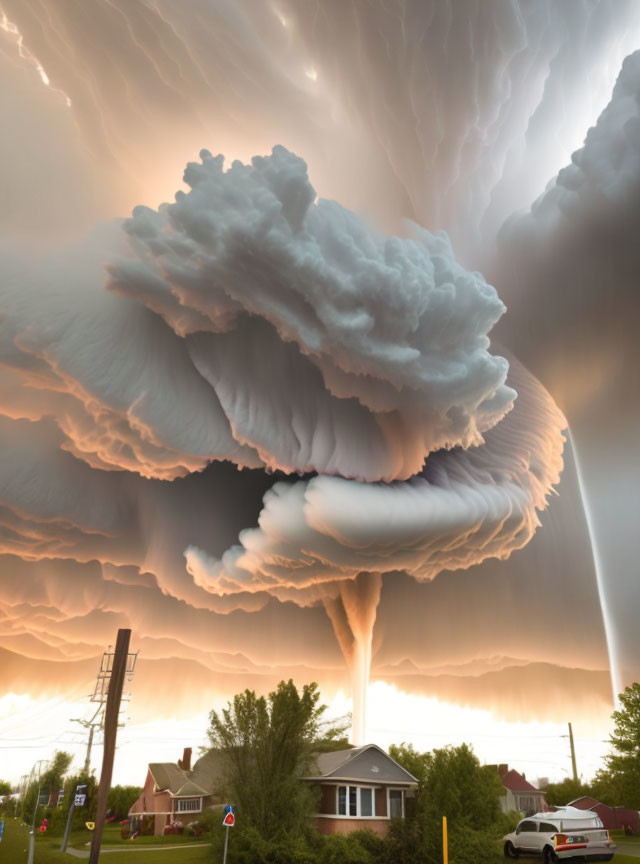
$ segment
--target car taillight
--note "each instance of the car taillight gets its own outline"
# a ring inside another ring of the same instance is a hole
[[[562,834],[556,834],[554,838],[555,844],[558,845],[564,844],[568,841],[566,835]]]

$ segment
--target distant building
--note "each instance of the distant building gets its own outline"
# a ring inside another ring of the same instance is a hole
[[[216,793],[220,785],[220,755],[212,751],[200,758],[191,770],[191,748],[185,748],[183,758],[176,763],[150,763],[142,793],[130,809],[129,818],[139,823],[146,821],[152,825],[153,833],[157,835],[163,834],[166,827],[176,821],[186,823],[197,820],[199,815],[210,806],[223,803]]]
[[[639,812],[628,808],[618,806],[612,807],[605,804],[590,796],[584,796],[570,802],[570,806],[595,812],[601,819],[605,828],[609,830],[629,828],[635,834],[640,833],[640,816]]]
[[[405,818],[407,798],[415,794],[417,780],[378,746],[372,744],[356,748],[352,748],[318,755],[315,774],[300,779],[319,789],[320,795],[319,811],[315,818],[317,828],[322,834],[343,833],[366,828],[381,836],[387,833],[392,818]]]
[[[509,768],[508,764],[490,766],[496,769],[506,793],[501,800],[501,807],[504,812],[515,811],[520,812],[527,816],[540,812],[546,812],[550,809],[546,801],[544,792],[538,789],[527,780],[525,774]]]

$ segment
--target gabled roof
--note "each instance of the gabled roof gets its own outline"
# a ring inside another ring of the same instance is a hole
[[[207,753],[197,761],[192,771],[185,771],[175,763],[150,763],[149,768],[158,790],[167,791],[173,796],[199,796],[212,794],[220,780],[220,756],[216,753]]]
[[[596,806],[601,803],[596,799],[591,796],[582,796],[570,802],[568,806],[583,810],[592,810]]]
[[[313,776],[301,778],[307,780],[334,780],[394,783],[415,785],[418,781],[384,751],[376,745],[371,744],[360,747],[319,754],[316,758],[316,770]]]
[[[544,794],[530,783],[518,772],[513,769],[511,769],[500,778],[503,786],[513,792],[531,792],[539,794]]]

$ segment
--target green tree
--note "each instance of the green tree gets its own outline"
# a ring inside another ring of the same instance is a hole
[[[107,808],[116,819],[123,820],[127,818],[130,808],[140,795],[142,791],[142,787],[134,786],[127,786],[115,785],[109,791],[107,801]]]
[[[49,818],[49,834],[55,836],[61,836],[65,828],[71,803],[74,797],[77,786],[82,784],[86,787],[83,791],[86,797],[84,805],[80,807],[74,807],[71,826],[71,830],[76,830],[83,827],[86,821],[95,821],[98,785],[94,775],[82,773],[76,775],[68,776],[64,783],[64,796],[60,806],[51,808],[47,814]]]
[[[621,805],[635,809],[640,809],[640,683],[636,682],[619,695],[620,708],[613,712],[614,730],[610,737],[613,750],[605,759],[606,768],[596,775],[595,787],[608,799],[606,803],[613,805]]]
[[[305,685],[299,693],[293,681],[283,682],[266,698],[248,690],[235,696],[221,712],[211,711],[208,737],[212,748],[223,753],[226,769],[227,793],[237,806],[239,819],[243,824],[254,827],[267,840],[279,833],[300,833],[304,828],[306,817],[314,808],[314,799],[310,789],[299,781],[299,777],[312,771],[314,759],[314,751],[318,742],[339,738],[345,726],[323,722],[322,716],[326,709],[321,703],[317,683]]]
[[[63,786],[64,778],[67,773],[72,761],[72,755],[64,751],[55,751],[52,759],[42,776],[41,785],[41,789],[43,793],[48,793],[47,798],[56,804],[58,792],[62,790]]]
[[[592,787],[568,777],[557,783],[551,783],[544,787],[545,798],[548,804],[554,806],[564,806],[581,797],[594,794]]]
[[[489,766],[481,766],[471,747],[465,744],[456,747],[452,746],[421,754],[416,752],[410,744],[390,747],[390,755],[418,779],[418,808],[428,820],[440,823],[442,816],[446,816],[452,824],[464,825],[474,829],[483,829],[496,822],[500,813],[500,800],[504,791],[497,772]]]
[[[11,785],[8,781],[0,780],[0,796],[5,796],[11,794]]]
[[[397,825],[390,835],[391,860],[408,864],[416,860],[435,863],[442,861],[442,817],[447,816],[452,859],[461,864],[482,864],[495,861],[497,842],[502,830],[500,799],[504,792],[497,773],[494,769],[481,765],[469,745],[448,747],[421,754],[410,745],[403,744],[390,747],[390,755],[419,780],[415,816]]]

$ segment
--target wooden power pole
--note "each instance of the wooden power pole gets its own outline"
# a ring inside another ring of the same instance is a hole
[[[579,779],[578,777],[576,761],[575,748],[572,727],[571,721],[568,725],[571,756],[572,764],[573,780],[577,783]]]
[[[129,645],[131,633],[131,629],[119,629],[118,631],[107,697],[104,725],[104,745],[103,760],[98,792],[96,817],[89,859],[89,864],[98,864],[107,806],[107,797],[110,789],[112,776],[121,699],[128,658]]]

